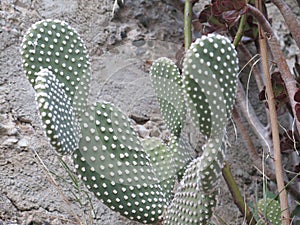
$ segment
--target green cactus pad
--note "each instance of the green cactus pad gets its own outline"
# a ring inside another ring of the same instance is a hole
[[[203,152],[202,156],[192,161],[186,170],[182,180],[181,181],[171,204],[168,208],[166,214],[166,224],[174,225],[181,224],[190,224],[192,225],[207,224],[211,218],[216,202],[217,192],[218,194],[217,185],[218,178],[221,174],[221,171],[223,159],[223,150],[224,146],[221,139],[210,139],[207,144],[203,148]]]
[[[259,217],[260,218],[258,221],[258,225],[269,224],[269,223],[273,225],[280,225],[281,223],[281,210],[280,205],[278,201],[270,198],[265,198],[267,199],[263,199],[259,200],[257,204]]]
[[[83,180],[91,191],[109,207],[130,219],[145,223],[153,223],[157,221],[162,213],[166,204],[165,195],[154,172],[153,168],[147,154],[143,149],[142,145],[139,139],[131,125],[129,119],[115,107],[108,103],[97,103],[85,112],[82,117],[81,128],[82,136],[79,143],[79,149],[74,154],[75,167]]]
[[[181,179],[188,163],[195,157],[195,153],[192,148],[191,146],[182,134],[180,137],[174,136],[176,135],[171,135],[170,140],[170,148],[172,152],[174,160],[175,166],[176,164],[177,178],[178,180],[182,180]]]
[[[220,35],[210,34],[208,35],[196,40],[190,47],[186,54],[183,64],[183,83],[186,94],[186,102],[192,117],[202,133],[208,137],[220,133],[226,125],[231,112],[235,97],[238,75],[238,61],[237,54],[234,47],[227,38]]]
[[[65,154],[69,154],[78,148],[80,128],[75,117],[71,103],[63,88],[61,88],[61,84],[54,74],[47,69],[41,69],[36,75],[35,85],[34,88],[36,91],[36,99],[40,113],[43,123],[43,127],[49,139],[51,144],[55,149],[59,153]]]
[[[177,166],[175,162],[176,158],[175,160],[172,150],[159,139],[157,138],[149,138],[143,140],[142,143],[145,150],[148,154],[150,158],[155,173],[159,181],[165,195],[167,202],[169,201],[172,195],[175,180],[175,176],[177,172]]]
[[[182,87],[182,80],[178,69],[174,62],[167,58],[160,58],[154,62],[151,68],[150,73],[151,80],[157,96],[160,106],[163,117],[166,122],[168,128],[175,136],[179,136],[181,132],[185,118],[185,112],[186,114],[184,98]]]
[[[194,225],[207,224],[211,217],[213,210],[216,205],[216,199],[217,191],[212,189],[210,193],[206,193],[200,192],[197,188],[197,183],[198,177],[197,173],[198,165],[202,159],[198,158],[191,162],[186,171],[184,176],[177,189],[173,200],[171,204],[168,208],[164,220],[164,225],[187,225],[185,224]]]
[[[84,111],[88,95],[90,74],[90,64],[86,49],[83,42],[75,30],[66,23],[58,20],[43,20],[35,24],[28,30],[23,39],[21,46],[21,53],[23,60],[23,67],[29,80],[33,87],[35,86],[36,78],[39,71],[46,68],[54,74],[59,81],[66,94],[70,99],[71,104],[76,114],[80,115],[82,111]]]
[[[217,138],[215,139],[209,139],[207,143],[202,147],[203,149],[203,153],[200,158],[201,160],[198,165],[198,186],[199,190],[208,191],[208,192],[216,186],[216,183],[218,179],[221,174],[221,171],[223,167],[223,163],[225,150],[225,146],[224,142]]]
[[[171,139],[169,145],[164,144],[160,139],[156,138],[149,138],[142,141],[144,148],[150,157],[150,159],[161,186],[166,194],[166,198],[167,202],[168,202],[173,194],[174,188],[174,183],[182,178],[183,173],[185,170],[187,165],[193,158],[193,152],[191,147],[182,137],[178,138],[177,136],[171,135]]]

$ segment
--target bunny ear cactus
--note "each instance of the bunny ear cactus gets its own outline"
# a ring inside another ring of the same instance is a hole
[[[51,143],[59,153],[68,154],[73,151],[78,147],[79,128],[78,119],[86,107],[89,88],[90,70],[90,64],[86,49],[83,42],[75,30],[66,23],[58,20],[43,20],[35,24],[28,30],[23,39],[21,46],[22,63],[28,79],[37,93],[37,100],[39,103],[39,108],[47,135]]]
[[[171,154],[173,155],[175,166],[176,164],[178,178],[182,178],[182,173],[186,165],[192,158],[191,148],[184,138],[181,134],[183,126],[185,121],[186,115],[186,109],[181,75],[178,68],[174,62],[168,58],[162,57],[155,61],[151,67],[150,74],[151,81],[157,97],[160,107],[162,115],[171,133],[170,142]]]
[[[208,35],[196,40],[190,47],[186,54],[183,64],[183,82],[187,100],[186,101],[190,114],[202,133],[208,137],[216,135],[223,131],[231,114],[236,92],[238,65],[238,58],[234,47],[227,38],[220,35],[210,34]]]
[[[171,198],[176,174],[180,168],[178,165],[178,159],[179,155],[185,155],[186,160],[190,160],[191,156],[171,151],[171,148],[157,139],[146,139],[141,142],[131,125],[129,119],[119,110],[110,103],[97,103],[89,109],[82,115],[81,126],[81,138],[79,144],[79,149],[75,151],[73,155],[76,169],[77,172],[90,190],[109,207],[130,219],[145,223],[153,223],[158,221],[166,206]]]
[[[127,117],[112,105],[108,103],[98,103],[91,106],[87,106],[87,101],[90,71],[90,66],[86,50],[83,43],[75,31],[70,26],[63,22],[55,20],[46,20],[34,24],[25,35],[22,45],[23,66],[27,76],[35,91],[40,113],[44,127],[52,145],[59,153],[72,155],[76,166],[76,171],[89,188],[98,198],[112,209],[119,212],[127,218],[145,223],[152,223],[157,221],[165,208],[166,204],[166,196],[170,195],[172,185],[160,186],[165,183],[164,176],[157,177],[155,173],[163,170],[158,168],[154,169],[150,160],[135,132],[131,126]],[[164,149],[159,147],[154,151],[163,157],[156,166],[167,165],[171,158]]]
[[[163,117],[166,122],[167,126],[171,133],[178,137],[180,136],[183,125],[185,118],[186,110],[184,101],[184,97],[182,87],[182,80],[180,75],[179,70],[174,62],[167,58],[160,58],[154,62],[151,68],[150,75],[152,83],[156,93],[156,95],[160,104],[160,108],[162,112]]]
[[[152,65],[151,73],[154,86],[159,82],[159,88],[155,88],[156,90],[164,118],[171,118],[166,111],[168,111],[166,105],[176,105],[172,102],[177,100],[182,106],[180,107],[186,107],[199,131],[208,138],[208,142],[203,148],[203,155],[191,162],[187,169],[171,204],[167,210],[165,220],[166,224],[208,224],[211,216],[213,208],[216,204],[216,183],[222,171],[225,145],[223,139],[225,132],[225,127],[231,114],[236,92],[238,65],[238,61],[237,54],[234,47],[227,38],[219,35],[211,34],[195,41],[186,53],[183,65],[183,75],[182,79],[177,71],[174,64],[164,58],[158,60]],[[177,81],[176,86],[181,86],[178,97],[174,97],[175,84],[168,80]],[[168,127],[178,138],[177,130],[172,125]],[[166,104],[161,98],[171,103]],[[185,113],[185,109],[177,111]],[[179,118],[184,118],[174,114]]]
[[[259,200],[257,204],[259,217],[262,218],[258,220],[258,225],[269,224],[269,223],[273,225],[280,225],[281,223],[281,210],[280,205],[278,201],[271,198],[267,198]]]
[[[177,168],[171,149],[159,139],[157,138],[149,138],[142,141],[145,150],[148,154],[151,160],[154,171],[156,175],[160,181],[160,185],[164,191],[165,192],[165,196],[167,201],[171,199],[174,184],[175,180],[175,175],[177,171]]]
[[[57,20],[44,20],[33,25],[25,35],[22,44],[23,67],[30,82],[36,92],[36,98],[46,133],[56,151],[62,154],[71,154],[74,160],[75,169],[86,185],[103,203],[128,218],[144,223],[155,223],[160,219],[167,206],[166,217],[166,224],[206,224],[210,219],[217,195],[216,183],[222,168],[224,147],[224,129],[232,107],[236,88],[237,70],[236,52],[228,40],[220,35],[210,35],[195,42],[188,51],[185,58],[182,78],[178,69],[172,61],[165,58],[158,59],[151,68],[151,78],[157,94],[163,116],[171,133],[170,143],[163,143],[155,139],[140,141],[126,116],[110,103],[97,103],[89,107],[87,103],[90,75],[90,66],[86,48],[75,30],[65,23]],[[203,150],[203,155],[187,165],[192,159],[191,149],[181,134],[187,110],[189,111],[199,129],[209,139]],[[176,176],[180,181],[178,191],[172,200]],[[182,179],[181,178],[185,168],[187,168]]]
[[[115,107],[108,103],[97,103],[84,113],[82,120],[82,125],[81,129],[82,137],[79,143],[79,149],[74,152],[75,167],[88,188],[100,199],[108,206],[112,209],[119,212],[130,219],[145,223],[152,223],[156,222],[163,211],[166,204],[165,199],[165,194],[160,185],[150,160],[133,128],[131,127],[129,119]]]
[[[35,86],[37,74],[41,69],[47,69],[53,73],[60,82],[66,94],[70,99],[76,113],[84,111],[88,96],[90,75],[90,63],[86,48],[82,40],[74,29],[65,22],[57,20],[43,20],[35,24],[28,30],[23,39],[21,46],[21,53],[23,60],[23,67],[29,80],[33,87]]]
[[[182,224],[187,224],[192,225],[197,224],[197,225],[201,222],[207,222],[211,215],[211,209],[215,206],[216,202],[215,198],[217,194],[213,192],[207,196],[200,198],[201,193],[197,189],[197,173],[194,172],[197,171],[198,165],[200,159],[198,158],[191,162],[185,172],[185,174],[177,189],[173,200],[170,206],[168,207],[165,218],[165,224],[169,225]],[[206,202],[199,201],[199,199],[203,200]],[[204,217],[204,219],[199,219],[202,218]]]
[[[36,76],[34,88],[36,91],[36,99],[45,130],[47,135],[50,139],[50,143],[59,153],[68,154],[72,153],[78,146],[80,130],[79,124],[77,122],[74,111],[69,98],[61,87],[61,83],[59,81],[53,73],[47,69],[42,69],[36,73]]]
[[[181,137],[179,141],[173,137],[168,145],[164,143],[158,138],[149,138],[142,141],[145,150],[149,156],[154,169],[155,173],[160,181],[160,185],[164,191],[167,202],[170,200],[173,194],[173,188],[176,181],[182,177],[181,173],[185,166],[192,160],[193,156],[191,148]]]
[[[211,140],[203,146],[203,155],[193,160],[188,166],[176,192],[173,200],[168,208],[166,213],[165,224],[171,225],[176,224],[189,224],[191,225],[208,224],[213,213],[214,207],[216,206],[218,190],[217,185],[218,178],[221,172],[224,148],[223,140],[216,138]]]

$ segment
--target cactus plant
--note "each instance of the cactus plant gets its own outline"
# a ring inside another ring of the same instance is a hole
[[[203,134],[209,137],[220,134],[225,127],[231,114],[231,112],[236,92],[238,65],[238,61],[237,54],[234,47],[227,38],[220,35],[210,34],[208,35],[196,40],[190,47],[186,54],[183,64],[183,78],[184,90],[187,95],[186,103],[193,120]]]
[[[207,224],[212,216],[213,210],[216,205],[216,201],[218,190],[216,183],[217,179],[220,174],[220,169],[223,164],[215,165],[215,159],[221,160],[223,158],[217,154],[222,154],[223,150],[221,149],[222,145],[222,140],[218,139],[213,139],[203,147],[204,153],[201,157],[197,158],[190,163],[176,192],[174,199],[168,208],[166,213],[165,224],[203,224]]]
[[[182,172],[191,160],[194,158],[191,147],[187,144],[183,138],[180,138],[178,142],[177,138],[172,137],[170,142],[168,145],[164,143],[160,140],[156,138],[149,138],[142,141],[145,150],[148,154],[152,163],[155,173],[160,181],[160,185],[164,191],[166,200],[170,200],[173,194],[174,183],[179,181],[182,177]]]
[[[56,20],[43,20],[35,24],[29,29],[25,35],[21,46],[22,48],[23,66],[29,81],[34,87],[36,80],[36,73],[46,68],[54,73],[61,84],[66,94],[70,99],[75,112],[84,110],[87,100],[89,88],[90,72],[90,63],[86,48],[83,41],[75,30],[65,22]]]
[[[91,191],[109,207],[127,217],[145,223],[152,223],[158,220],[166,205],[166,199],[170,198],[178,168],[175,163],[174,152],[171,152],[168,146],[157,145],[153,147],[149,142],[142,145],[125,115],[109,103],[98,103],[92,106],[88,106],[86,101],[88,93],[90,67],[86,50],[83,43],[76,32],[66,22],[46,20],[33,25],[26,34],[22,43],[23,66],[29,80],[36,92],[36,97],[44,128],[52,146],[61,154],[72,154],[77,172]],[[173,169],[167,178],[158,172],[164,170],[167,164],[172,165]],[[144,146],[149,154],[154,153],[151,161],[145,151]],[[74,45],[70,45],[65,40],[69,40]],[[161,158],[157,158],[153,156],[158,154]],[[156,171],[160,179],[157,180]],[[154,171],[152,163],[156,166]],[[111,171],[117,167],[119,170]],[[78,68],[74,69],[76,64]]]
[[[180,75],[179,70],[174,62],[167,58],[162,57],[164,58],[160,58],[154,62],[151,68],[150,75],[152,83],[156,93],[157,98],[160,104],[160,108],[162,112],[163,117],[166,122],[168,128],[175,136],[179,137],[184,123],[186,111],[182,86],[182,80]]]
[[[168,113],[176,110],[185,113],[179,106],[167,109],[166,105],[174,105],[174,101],[186,103],[187,110],[201,133],[209,139],[203,148],[203,153],[201,157],[194,160],[188,167],[181,182],[173,200],[167,210],[165,220],[166,224],[206,224],[209,222],[213,209],[216,204],[216,197],[217,193],[216,184],[220,175],[223,164],[225,142],[223,141],[225,134],[224,130],[231,113],[236,92],[238,65],[237,54],[234,47],[227,38],[219,35],[211,34],[195,41],[186,53],[183,65],[183,76],[181,80],[178,70],[174,69],[174,64],[163,58],[156,61],[151,72],[152,78],[164,117],[170,120],[169,125],[171,131],[178,131]],[[175,88],[178,84],[182,84],[182,88],[177,92]],[[165,99],[170,101],[170,104],[165,104]],[[180,121],[176,125],[180,128]],[[172,86],[175,80],[177,83]],[[159,100],[164,97],[164,101]],[[159,87],[156,83],[160,83]]]
[[[50,139],[51,145],[54,146],[57,151],[65,154],[69,154],[78,148],[80,128],[75,115],[70,99],[62,88],[59,81],[53,73],[47,69],[42,69],[36,73],[36,77],[34,87],[36,91],[36,99],[42,120],[44,125],[43,125],[47,135]]]
[[[75,163],[75,167],[88,188],[110,208],[119,212],[130,219],[139,221],[145,223],[151,223],[156,222],[158,218],[162,213],[166,204],[164,194],[159,184],[160,182],[157,178],[151,165],[149,157],[143,149],[142,145],[130,123],[128,118],[110,103],[97,103],[86,111],[82,117],[81,138],[79,144],[79,149],[74,152],[73,156]]]
[[[257,204],[259,217],[262,218],[258,220],[258,224],[268,224],[277,225],[281,224],[281,210],[280,205],[278,201],[271,198],[266,198],[259,200]]]
[[[217,193],[216,183],[221,171],[224,154],[224,130],[233,104],[237,75],[237,63],[235,50],[226,38],[218,35],[210,35],[196,41],[187,52],[184,64],[182,78],[177,67],[171,60],[164,58],[157,60],[151,68],[151,77],[161,108],[162,114],[171,133],[169,143],[163,143],[157,139],[148,139],[141,141],[135,132],[125,114],[108,102],[99,102],[90,106],[87,102],[90,71],[90,66],[86,49],[78,34],[67,23],[56,20],[44,20],[33,25],[26,34],[22,43],[23,66],[29,80],[36,92],[36,98],[44,127],[52,145],[59,153],[72,155],[76,171],[88,188],[106,205],[130,219],[146,223],[153,223],[159,220],[166,208],[165,224],[208,224],[216,203]],[[193,160],[193,153],[181,133],[188,110],[199,129],[209,139],[203,148],[203,155]],[[179,186],[174,195],[174,185],[179,180]]]
[[[83,42],[75,30],[65,22],[54,20],[43,20],[35,24],[28,30],[23,39],[21,46],[21,53],[23,60],[22,64],[29,81],[38,94],[39,107],[46,133],[52,144],[59,153],[68,154],[77,149],[79,133],[78,129],[79,125],[77,121],[86,107],[89,89],[90,71],[90,65],[87,51]],[[59,106],[53,103],[53,99]]]

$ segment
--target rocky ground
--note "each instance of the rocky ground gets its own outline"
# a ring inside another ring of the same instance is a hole
[[[161,56],[173,58],[182,44],[183,30],[182,12],[176,7],[175,1],[168,1],[154,0],[150,1],[136,0],[128,0],[123,8],[117,7],[114,15],[112,14],[113,0],[92,0],[88,1],[76,0],[5,0],[0,2],[0,139],[0,225],[40,225],[81,224],[93,224],[110,225],[137,224],[122,217],[112,211],[95,199],[84,188],[79,181],[79,190],[75,189],[66,171],[44,136],[34,100],[34,93],[22,70],[19,49],[23,34],[33,23],[45,18],[55,18],[67,21],[75,28],[85,41],[90,54],[92,67],[92,76],[90,101],[102,100],[111,101],[135,120],[142,118],[149,120],[144,126],[135,125],[141,136],[157,136],[164,138],[167,132],[161,118],[157,101],[150,83],[148,72],[150,62]],[[228,125],[229,137],[232,146],[228,153],[227,159],[231,164],[236,178],[243,192],[249,199],[253,198],[261,183],[261,179],[257,172],[251,165],[248,155],[240,141],[236,141],[233,126]],[[234,204],[223,180],[222,187],[216,214],[228,224],[242,224],[243,219]],[[190,134],[190,141],[197,147],[197,136]],[[80,196],[79,200],[73,196]]]

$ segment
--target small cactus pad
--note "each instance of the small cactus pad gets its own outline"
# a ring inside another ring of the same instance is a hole
[[[170,145],[163,144],[160,139],[154,138],[149,138],[142,141],[144,148],[150,157],[150,159],[161,186],[166,196],[167,203],[173,195],[174,184],[176,180],[177,181],[182,178],[183,173],[185,170],[187,165],[193,158],[193,151],[191,147],[182,137],[178,138],[172,134],[171,136]]]
[[[155,173],[165,194],[167,202],[169,201],[172,194],[173,189],[175,180],[175,176],[177,172],[177,167],[175,161],[176,160],[174,157],[173,153],[168,146],[161,142],[161,140],[157,138],[149,138],[143,140],[142,143],[145,150],[148,154],[149,156]]]
[[[182,180],[179,185],[178,189],[176,190],[174,198],[167,210],[164,220],[164,225],[194,225],[207,224],[210,219],[212,215],[213,210],[216,205],[216,199],[217,191],[212,189],[210,193],[201,192],[197,188],[197,169],[201,159],[197,158],[191,162],[186,171]]]
[[[40,113],[43,123],[43,128],[44,128],[52,146],[56,149],[56,151],[62,154],[69,154],[78,148],[79,137],[80,129],[79,125],[76,121],[74,112],[70,102],[70,98],[66,94],[64,90],[61,86],[62,85],[53,73],[47,69],[41,69],[36,75],[35,85],[34,88],[36,91],[36,99]]]
[[[67,96],[70,97],[71,103],[74,109],[75,113],[79,115],[85,108],[89,90],[90,69],[90,65],[86,49],[83,42],[75,30],[66,23],[58,20],[43,20],[36,23],[28,30],[23,39],[21,46],[21,52],[23,60],[23,67],[29,80],[33,87],[35,86],[36,76],[41,69],[47,69],[55,75],[59,81]]]
[[[175,136],[179,136],[181,132],[185,118],[185,106],[184,97],[182,89],[182,80],[178,69],[174,62],[167,58],[160,58],[154,62],[151,68],[150,73],[151,80],[157,96],[160,106],[163,117],[166,122],[168,128]]]
[[[235,97],[238,75],[238,61],[237,54],[234,47],[227,38],[217,34],[210,34],[208,35],[196,40],[190,47],[186,54],[183,64],[183,83],[186,94],[186,101],[192,117],[202,133],[208,137],[212,135],[220,133],[226,125],[231,112]]]
[[[82,115],[81,130],[82,136],[79,143],[79,149],[73,154],[76,169],[87,186],[91,191],[109,207],[130,219],[145,223],[153,223],[157,221],[162,213],[166,205],[165,196],[157,178],[147,154],[143,149],[142,145],[130,123],[129,119],[115,107],[111,104],[107,103],[96,103]]]
[[[211,139],[204,147],[202,156],[192,161],[186,170],[182,180],[181,181],[171,204],[168,208],[166,214],[166,224],[174,225],[181,224],[190,224],[192,225],[207,224],[212,216],[213,210],[216,204],[216,197],[218,192],[217,187],[217,181],[221,173],[223,157],[223,145],[221,139]]]
[[[188,163],[195,157],[195,153],[188,141],[186,140],[184,134],[179,137],[178,137],[172,134],[170,138],[170,148],[172,152],[174,160],[175,166],[176,164],[177,178],[178,180],[182,180],[181,179]]]
[[[225,150],[225,145],[223,141],[220,139],[217,138],[213,139],[209,139],[207,143],[203,146],[203,153],[200,158],[201,159],[199,163],[198,164],[198,188],[203,191],[208,192],[214,188],[218,179],[221,174],[221,171],[223,167],[224,154]]]
[[[278,201],[270,198],[265,198],[267,199],[263,199],[259,200],[257,204],[259,216],[258,225],[269,224],[276,225],[280,225],[281,223],[281,210],[280,205]]]

